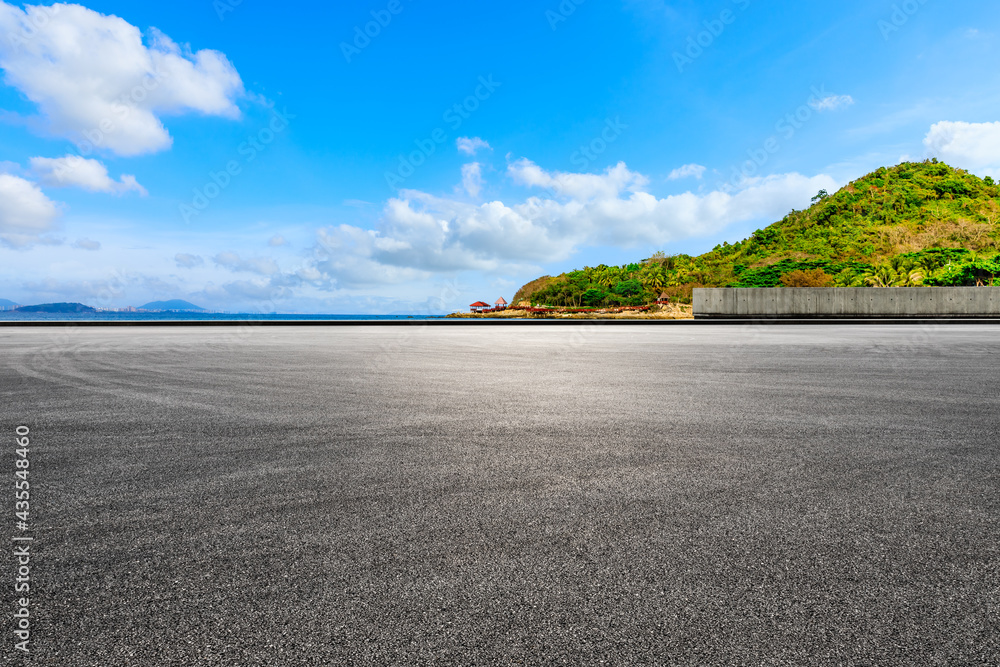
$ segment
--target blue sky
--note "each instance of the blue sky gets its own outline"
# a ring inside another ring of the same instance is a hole
[[[93,2],[82,5],[29,6],[0,3],[0,297],[23,303],[72,300],[109,308],[180,297],[213,309],[250,312],[443,312],[512,293],[531,278],[580,266],[635,261],[656,251],[697,253],[739,238],[803,206],[820,189],[833,189],[882,165],[935,156],[981,175],[1000,175],[998,6],[976,1],[798,3],[737,0],[663,2],[658,0],[438,3],[404,0],[283,5],[255,0],[183,0],[172,3]]]

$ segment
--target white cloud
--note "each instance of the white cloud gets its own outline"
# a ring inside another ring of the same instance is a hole
[[[483,187],[483,182],[481,166],[479,163],[469,163],[462,166],[462,179],[463,187],[471,197],[478,197]]]
[[[19,177],[8,174],[0,174],[0,242],[11,247],[23,247],[40,241],[40,235],[51,230],[60,213],[56,204],[47,198],[37,185]]]
[[[232,252],[223,252],[216,255],[213,259],[216,265],[230,270],[236,272],[246,272],[255,273],[266,276],[270,276],[279,273],[279,269],[276,263],[271,259],[262,257],[242,259],[239,254]]]
[[[177,266],[180,268],[194,268],[204,264],[204,259],[200,256],[184,253],[177,253],[174,258]]]
[[[400,283],[427,278],[437,272],[466,271],[523,271],[529,266],[566,260],[584,245],[602,245],[623,248],[663,244],[681,239],[713,234],[732,224],[757,219],[776,220],[793,208],[803,208],[819,189],[835,190],[838,184],[829,176],[806,177],[795,173],[757,179],[733,194],[717,191],[700,196],[690,192],[661,199],[643,190],[647,179],[621,163],[602,174],[572,174],[546,171],[527,159],[510,164],[509,175],[524,186],[550,188],[552,195],[544,197],[531,196],[517,205],[494,201],[478,205],[406,189],[387,203],[377,230],[368,230],[346,225],[320,230],[312,266],[324,277],[316,284],[346,286]]]
[[[284,246],[288,244],[287,240],[283,236],[277,235],[272,236],[268,243],[269,247],[279,247]]]
[[[382,253],[407,250],[408,245],[405,241],[384,237],[378,232],[347,225],[318,230],[311,271],[300,271],[298,276],[323,288],[397,284],[427,279],[432,275],[428,270],[394,266],[383,261],[390,259]]]
[[[73,140],[85,155],[93,149],[129,156],[165,150],[173,142],[159,117],[190,112],[234,118],[241,116],[235,100],[244,94],[243,83],[231,63],[220,51],[183,49],[155,28],[150,30],[145,44],[140,30],[118,17],[103,15],[80,5],[60,4],[53,7],[27,6],[24,10],[0,0],[0,33],[9,37],[0,41],[0,67],[4,69],[6,83],[17,88],[38,107],[43,123],[52,134]]]
[[[956,167],[974,170],[984,173],[996,174],[993,170],[1000,166],[1000,122],[986,123],[975,123],[943,121],[933,124],[924,140],[924,145],[931,154]]]
[[[819,112],[828,111],[833,111],[851,106],[856,103],[851,95],[831,95],[820,99],[815,99],[810,100],[809,105],[815,110]]]
[[[119,181],[113,180],[108,174],[107,168],[98,160],[82,158],[78,156],[69,155],[61,158],[49,158],[35,157],[30,160],[32,170],[44,185],[51,187],[77,187],[93,192],[101,192],[120,195],[133,190],[145,197],[148,193],[131,175],[122,175]]]
[[[706,167],[698,164],[687,164],[673,170],[668,176],[668,180],[677,180],[692,177],[700,180],[703,176],[706,170]]]
[[[101,243],[87,238],[83,238],[77,240],[73,245],[74,248],[86,250],[91,251],[95,251],[101,249]]]
[[[456,145],[458,150],[469,155],[475,155],[478,150],[483,149],[492,150],[492,148],[488,142],[478,137],[468,138],[470,137],[461,137],[456,140]]]
[[[617,197],[622,191],[636,192],[648,184],[648,179],[640,174],[629,171],[624,162],[620,162],[614,167],[609,167],[604,174],[571,173],[561,172],[547,172],[529,160],[521,159],[509,165],[508,172],[516,182],[529,186],[546,188],[558,195],[580,200],[588,200]]]

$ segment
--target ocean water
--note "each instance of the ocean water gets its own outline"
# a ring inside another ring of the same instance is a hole
[[[269,314],[247,313],[240,314],[224,313],[190,313],[178,312],[144,313],[110,312],[64,314],[26,313],[14,311],[2,311],[0,315],[0,323],[32,321],[43,322],[190,322],[218,321],[223,322],[238,321],[387,321],[440,319],[444,316],[422,315],[318,314]]]

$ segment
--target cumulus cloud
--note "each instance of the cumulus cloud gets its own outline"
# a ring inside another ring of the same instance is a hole
[[[97,251],[102,247],[100,242],[85,238],[77,240],[73,245],[74,248],[91,251]]]
[[[216,255],[213,259],[216,265],[230,270],[236,272],[248,272],[266,276],[270,276],[279,273],[279,269],[276,263],[272,259],[260,257],[243,259],[239,254],[232,252],[223,252]]]
[[[470,196],[474,197],[478,197],[483,187],[483,182],[481,165],[478,163],[469,163],[462,166],[462,179],[463,187]]]
[[[426,279],[432,275],[429,270],[395,266],[387,263],[393,250],[401,251],[406,249],[408,242],[383,236],[379,231],[367,230],[345,224],[318,230],[317,241],[309,269],[298,273],[302,279],[324,288],[398,284]]]
[[[61,4],[50,7],[33,6],[19,7],[0,1],[0,34],[10,36],[0,41],[0,62],[7,84],[17,88],[37,106],[43,125],[53,134],[75,141],[84,154],[94,149],[129,156],[165,150],[173,142],[160,117],[191,112],[233,118],[241,116],[235,100],[244,94],[242,80],[225,55],[217,51],[184,49],[156,29],[151,29],[145,41],[139,29],[118,17],[105,15],[79,5]]]
[[[110,178],[107,169],[100,161],[71,155],[60,158],[49,158],[35,157],[30,160],[32,170],[44,185],[51,187],[77,187],[93,192],[100,192],[121,195],[134,190],[144,197],[149,193],[136,180],[133,175],[122,175],[118,182]]]
[[[613,167],[609,167],[603,174],[557,172],[549,172],[527,159],[521,159],[509,165],[508,172],[515,182],[528,186],[545,188],[558,195],[584,201],[614,198],[624,191],[636,192],[648,185],[648,180],[645,176],[629,170],[623,161]]]
[[[700,180],[703,176],[706,170],[706,167],[698,164],[687,164],[671,171],[671,172],[668,176],[668,180],[676,180],[693,177]]]
[[[532,265],[566,260],[584,245],[604,245],[624,248],[645,245],[659,245],[686,238],[713,234],[732,224],[761,218],[774,220],[794,208],[805,206],[818,189],[836,190],[837,184],[830,176],[806,177],[795,173],[753,180],[734,193],[715,191],[701,196],[689,192],[660,199],[643,189],[649,180],[620,163],[601,174],[575,174],[547,171],[527,159],[511,163],[507,171],[514,181],[530,187],[548,189],[546,197],[531,196],[517,205],[494,201],[478,205],[407,189],[388,202],[378,227],[372,231],[345,224],[320,231],[312,265],[329,283],[344,286],[399,283],[428,277],[436,272],[516,270]]]
[[[1000,122],[984,123],[976,123],[943,121],[932,125],[924,140],[924,144],[928,151],[937,157],[957,167],[981,171],[985,173],[997,173],[992,170],[1000,167]]]
[[[833,111],[851,106],[856,102],[851,95],[831,95],[820,99],[816,98],[810,100],[809,105],[818,112]]]
[[[488,142],[478,137],[468,138],[470,137],[461,137],[456,140],[456,145],[458,150],[469,155],[475,155],[479,149],[493,150]]]
[[[204,264],[204,259],[200,256],[184,253],[177,253],[174,258],[176,263],[179,268],[186,268],[188,269],[195,268]]]
[[[0,242],[11,247],[23,247],[40,241],[40,235],[51,230],[60,212],[56,204],[47,198],[37,185],[19,177],[8,174],[0,174]]]

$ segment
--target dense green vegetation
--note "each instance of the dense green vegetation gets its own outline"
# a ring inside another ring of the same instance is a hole
[[[529,299],[533,304],[559,306],[607,306],[648,304],[664,291],[674,299],[689,302],[693,287],[762,287],[820,285],[842,286],[992,285],[1000,275],[1000,187],[989,177],[983,179],[933,160],[920,163],[904,163],[892,168],[882,168],[850,184],[834,194],[819,192],[808,210],[793,211],[779,221],[734,244],[725,243],[700,256],[657,254],[640,262],[619,267],[600,265],[534,281],[518,291],[514,303]]]

